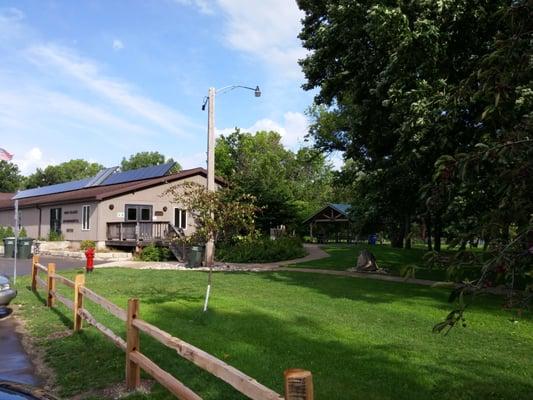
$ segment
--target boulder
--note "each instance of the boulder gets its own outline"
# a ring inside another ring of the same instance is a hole
[[[358,271],[362,271],[366,272],[373,271],[378,271],[379,268],[376,262],[375,256],[369,251],[365,249],[359,255],[357,260],[357,264],[355,270]]]

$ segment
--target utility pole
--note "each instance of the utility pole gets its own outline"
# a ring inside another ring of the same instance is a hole
[[[207,158],[207,190],[211,192],[215,191],[215,125],[214,114],[216,89],[212,86],[208,91],[208,135]],[[207,267],[212,267],[214,260],[214,239],[211,234],[206,246],[205,262]]]

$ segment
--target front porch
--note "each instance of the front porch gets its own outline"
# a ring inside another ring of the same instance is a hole
[[[106,246],[117,247],[134,247],[140,244],[161,243],[170,240],[172,236],[176,233],[174,228],[169,221],[147,221],[145,222],[107,222]]]

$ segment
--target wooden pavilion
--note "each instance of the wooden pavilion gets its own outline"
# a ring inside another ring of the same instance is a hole
[[[358,238],[354,231],[352,222],[349,216],[349,212],[350,204],[329,203],[328,204],[308,218],[303,223],[309,225],[309,234],[312,239],[316,239],[318,243],[326,243],[330,242],[341,243],[352,243],[357,242]]]

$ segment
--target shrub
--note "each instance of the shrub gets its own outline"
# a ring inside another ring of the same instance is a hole
[[[7,226],[4,232],[4,237],[14,237],[15,235],[12,227],[11,226]]]
[[[62,233],[53,231],[50,231],[47,238],[48,241],[63,241],[64,239],[64,237]]]
[[[164,247],[157,246],[153,244],[150,244],[142,249],[140,256],[141,261],[166,261],[172,259],[172,253],[168,248]]]
[[[218,261],[235,262],[270,262],[288,260],[303,257],[306,253],[299,238],[283,237],[273,240],[267,237],[260,237],[242,241],[232,244],[219,244],[216,249],[216,257]]]
[[[5,232],[5,228],[2,226],[0,226],[0,240],[1,240],[6,237]]]
[[[95,242],[91,240],[82,240],[80,244],[80,250],[86,250],[90,248],[96,248]]]
[[[19,237],[22,238],[27,238],[27,233],[24,227],[22,227],[19,232]]]

